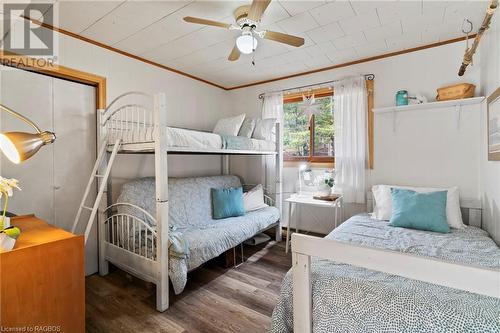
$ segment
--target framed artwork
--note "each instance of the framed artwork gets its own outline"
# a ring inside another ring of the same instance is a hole
[[[488,97],[487,102],[488,139],[488,161],[500,161],[500,86]]]

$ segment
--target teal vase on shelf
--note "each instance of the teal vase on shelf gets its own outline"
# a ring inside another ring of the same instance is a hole
[[[399,106],[408,105],[408,91],[404,90],[401,90],[396,93],[396,106]]]

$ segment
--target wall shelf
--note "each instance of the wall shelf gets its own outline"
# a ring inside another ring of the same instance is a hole
[[[440,108],[450,107],[454,107],[468,105],[480,104],[486,98],[482,96],[480,97],[475,97],[471,98],[454,100],[444,101],[431,102],[427,103],[401,106],[396,106],[380,108],[373,108],[373,112],[377,114],[382,113],[399,112],[403,111],[420,110]]]

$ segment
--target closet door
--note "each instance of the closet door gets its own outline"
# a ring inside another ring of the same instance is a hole
[[[82,198],[96,159],[96,110],[95,91],[94,87],[58,79],[53,79],[53,101],[54,129],[58,139],[54,145],[54,187],[55,225],[67,230],[71,229],[79,205]],[[97,271],[97,228],[95,223],[86,246],[86,272],[89,274]],[[95,199],[96,191],[91,191],[87,205],[91,205]],[[78,232],[83,232],[84,224],[80,223]],[[89,212],[85,211],[81,223],[87,217]]]
[[[54,178],[54,145],[41,147],[39,152],[26,161],[18,165],[11,162],[2,154],[0,161],[0,175],[7,178],[17,178],[22,191],[14,191],[14,196],[9,200],[8,211],[19,215],[28,214],[34,214],[38,217],[50,223],[55,223],[54,194],[53,188]],[[43,130],[53,131],[53,78],[25,71],[2,67],[0,98],[0,103],[29,118]],[[12,131],[32,132],[33,128],[7,113],[1,111],[0,124],[1,132]]]
[[[93,87],[25,71],[1,67],[0,102],[34,121],[41,129],[55,132],[57,137],[54,144],[42,147],[38,153],[23,163],[15,165],[2,155],[0,159],[0,175],[9,178],[17,178],[23,191],[15,191],[14,196],[9,202],[8,210],[16,214],[34,214],[49,223],[67,230],[71,228],[96,158],[96,112],[95,91]],[[95,226],[86,245],[86,273],[90,274],[97,271],[97,230]],[[32,131],[31,127],[2,111],[0,115],[0,131]],[[97,191],[96,188],[91,194],[89,201],[93,200]],[[83,228],[82,224],[78,232]]]

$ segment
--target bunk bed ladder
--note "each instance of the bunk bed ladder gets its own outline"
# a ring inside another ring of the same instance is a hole
[[[106,189],[108,180],[114,160],[118,152],[121,142],[118,138],[115,142],[107,164],[104,170],[104,174],[99,174],[101,163],[106,159],[108,142],[106,139],[102,144],[86,189],[80,205],[71,231],[75,233],[79,221],[82,214],[83,210],[87,210],[91,212],[85,227],[85,243],[87,242],[93,223],[97,213],[102,196]],[[91,191],[92,185],[97,179],[100,179],[100,183],[97,195],[94,203],[92,207],[84,205],[86,202]]]

